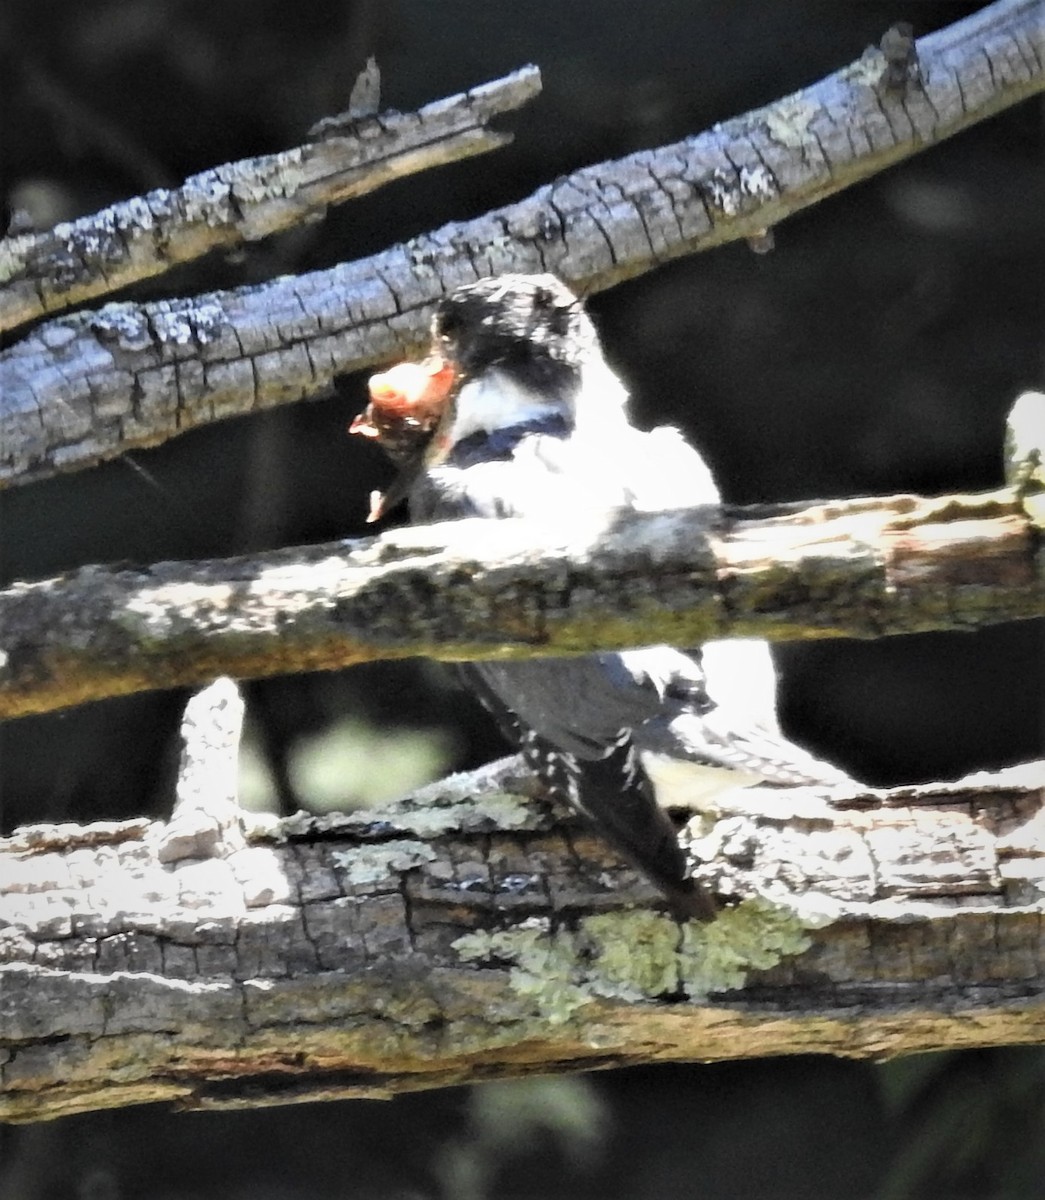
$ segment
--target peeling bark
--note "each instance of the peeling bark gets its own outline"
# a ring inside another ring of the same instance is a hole
[[[139,446],[152,445],[203,423],[321,394],[336,376],[400,356],[423,342],[432,305],[447,290],[483,275],[514,271],[552,271],[583,292],[605,288],[667,260],[739,238],[759,237],[784,218],[1045,88],[1045,32],[1038,0],[1000,1],[917,42],[917,73],[897,88],[889,61],[878,48],[816,84],[681,142],[586,168],[538,189],[531,197],[471,221],[454,223],[363,260],[258,286],[187,299],[115,305],[50,321],[0,356],[0,486],[82,468]]]
[[[190,1108],[231,1107],[395,1092],[496,1078],[656,1061],[727,1059],[809,1051],[878,1058],[915,1050],[1041,1042],[1045,1035],[1045,763],[961,781],[864,795],[825,794],[809,789],[748,789],[715,813],[692,816],[682,838],[703,861],[696,873],[731,904],[710,925],[681,925],[656,910],[651,887],[569,817],[509,794],[515,759],[376,810],[279,822],[244,816],[234,836],[197,844],[192,857],[171,856],[170,827],[142,820],[107,825],[28,827],[0,843],[0,1118],[26,1121],[162,1099]]]
[[[0,717],[16,716],[142,690],[204,682],[226,673],[240,678],[342,667],[365,661],[422,655],[443,659],[566,654],[660,643],[686,646],[725,636],[760,636],[775,639],[879,636],[928,630],[959,630],[1045,615],[1044,567],[1039,550],[1045,513],[1042,495],[1005,491],[930,499],[906,496],[724,511],[716,508],[645,514],[600,514],[550,528],[537,522],[472,520],[394,530],[378,538],[269,552],[259,556],[134,568],[92,566],[43,582],[17,584],[0,594]]]

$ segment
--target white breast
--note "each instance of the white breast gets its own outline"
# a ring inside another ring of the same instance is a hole
[[[490,433],[545,416],[551,411],[558,411],[554,404],[550,405],[533,391],[521,385],[502,372],[492,369],[462,385],[457,397],[455,419],[450,431],[451,445],[475,433]]]

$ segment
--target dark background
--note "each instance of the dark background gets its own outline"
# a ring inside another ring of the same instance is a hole
[[[296,0],[8,0],[0,14],[3,198],[45,226],[229,160],[296,145],[312,121],[342,109],[368,53],[383,69],[382,104],[407,110],[535,61],[545,76],[542,98],[499,122],[518,134],[511,148],[402,182],[331,214],[325,223],[183,269],[129,292],[139,298],[228,287],[359,257],[446,221],[480,214],[576,167],[674,140],[790,92],[851,61],[898,19],[926,34],[978,5],[744,0]],[[560,1081],[230,1115],[133,1110],[0,1131],[0,1193],[15,1200],[244,1197],[810,1197],[1040,1197],[1045,1176],[1045,1057],[1036,1049],[918,1056],[881,1067],[816,1057],[625,1071]],[[610,356],[632,388],[639,423],[677,422],[706,451],[731,501],[990,488],[1000,483],[1004,415],[1021,389],[1043,385],[1045,206],[1041,101],[1032,101],[787,222],[766,257],[738,244],[674,264],[592,299]],[[389,478],[379,454],[344,437],[345,423],[364,403],[365,379],[348,376],[329,398],[207,428],[89,472],[0,494],[2,579],[38,578],[88,562],[202,557],[362,533],[367,492]],[[784,719],[794,735],[874,784],[947,777],[1040,755],[1041,628],[1028,623],[976,633],[791,647],[782,651]],[[408,663],[251,684],[245,785],[258,803],[359,804],[448,769],[473,765],[504,750],[482,715],[429,665]],[[165,692],[0,726],[0,794],[4,824],[162,812],[182,694]]]

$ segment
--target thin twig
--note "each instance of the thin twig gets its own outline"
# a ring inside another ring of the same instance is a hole
[[[322,215],[328,206],[343,203],[407,175],[500,147],[512,141],[512,134],[486,128],[490,118],[525,104],[541,90],[540,72],[532,66],[468,91],[428,105],[413,114],[390,112],[339,124],[329,135],[280,153],[231,163],[188,178],[178,189],[160,188],[45,232],[11,237],[0,242],[0,331],[112,292],[213,251],[255,241]]]

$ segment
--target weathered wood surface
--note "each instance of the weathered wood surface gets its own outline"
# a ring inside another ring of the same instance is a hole
[[[724,511],[716,508],[645,514],[564,515],[556,524],[474,520],[391,531],[378,538],[275,551],[254,557],[133,567],[87,567],[53,580],[16,584],[0,594],[0,716],[15,716],[141,690],[204,682],[226,673],[239,678],[342,667],[364,661],[422,655],[444,659],[562,654],[656,643],[693,646],[717,637],[820,638],[967,629],[1045,614],[1045,567],[1040,552],[1045,503],[1041,494],[1006,488],[997,492],[932,499],[902,496]]]
[[[736,1058],[808,1051],[878,1057],[919,1050],[1045,1041],[1045,763],[962,781],[847,799],[803,789],[747,791],[715,815],[694,815],[683,838],[705,861],[697,873],[731,905],[711,925],[680,925],[659,911],[651,888],[570,818],[509,793],[512,762],[467,777],[456,777],[396,805],[347,815],[231,824],[220,794],[217,815],[208,815],[203,791],[182,799],[171,825],[140,820],[108,825],[27,828],[0,844],[0,1117],[22,1121],[161,1099],[192,1107],[251,1105],[328,1097],[371,1096],[477,1080],[653,1061]]]
[[[241,289],[170,301],[118,304],[50,320],[0,355],[0,487],[88,466],[136,447],[152,445],[207,422],[321,394],[337,376],[409,353],[424,341],[432,306],[447,290],[480,276],[511,271],[552,271],[583,292],[604,288],[674,258],[733,240],[758,237],[789,216],[1045,88],[1045,31],[1040,0],[999,0],[959,22],[917,41],[918,71],[899,87],[881,50],[871,48],[849,66],[798,92],[677,143],[582,169],[538,189],[533,196],[470,221],[456,222],[362,260]]]
[[[540,72],[527,66],[503,78],[427,105],[415,113],[388,112],[358,118],[318,139],[286,151],[227,164],[189,178],[177,189],[161,188],[43,232],[8,237],[0,242],[0,330],[7,331],[23,323],[107,294],[217,250],[227,250],[323,216],[327,207],[361,196],[401,177],[503,146],[512,140],[511,134],[488,129],[488,122],[495,116],[522,106],[540,92]]]

